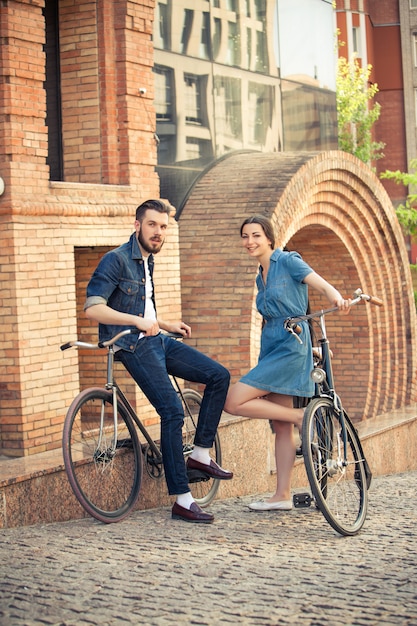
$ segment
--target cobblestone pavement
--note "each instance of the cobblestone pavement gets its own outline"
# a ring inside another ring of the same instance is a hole
[[[112,625],[139,624],[148,626],[183,625],[293,625],[302,626],[417,625],[416,491],[417,471],[406,474],[375,478],[371,487],[368,520],[360,534],[350,538],[338,537],[315,508],[263,513],[249,511],[245,505],[254,498],[247,497],[218,501],[211,508],[217,517],[213,525],[196,525],[170,519],[170,508],[136,512],[122,523],[104,525],[92,519],[0,530],[0,624],[6,626],[43,624],[48,625]]]

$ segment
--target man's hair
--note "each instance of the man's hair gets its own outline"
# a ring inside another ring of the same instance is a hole
[[[142,222],[143,218],[145,214],[148,209],[155,210],[161,213],[165,213],[169,216],[171,211],[171,207],[163,202],[162,200],[156,199],[151,199],[144,202],[136,208],[136,221]]]
[[[261,215],[256,215],[246,219],[242,224],[240,230],[240,234],[242,237],[243,227],[248,224],[259,224],[262,228],[267,238],[271,241],[271,246],[273,250],[275,246],[275,237],[274,228],[272,222],[267,218]]]

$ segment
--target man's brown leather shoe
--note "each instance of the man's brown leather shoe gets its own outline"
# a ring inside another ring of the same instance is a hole
[[[214,516],[211,514],[205,512],[198,506],[196,502],[192,502],[190,510],[180,506],[176,501],[172,508],[172,518],[184,520],[189,522],[200,523],[212,523],[214,520]]]
[[[187,461],[187,468],[190,469],[198,470],[206,474],[212,478],[216,479],[225,480],[229,480],[233,478],[233,473],[229,471],[222,469],[215,461],[211,460],[209,465],[201,463],[195,460],[190,456]]]

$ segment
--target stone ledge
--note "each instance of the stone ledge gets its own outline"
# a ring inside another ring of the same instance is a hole
[[[78,519],[86,516],[72,492],[65,473],[61,449],[17,459],[11,459],[3,456],[0,460],[0,528],[13,527]],[[275,485],[274,439],[268,423],[262,420],[251,420],[239,417],[223,416],[220,428],[223,466],[235,472],[234,480],[221,482],[217,499],[273,492]],[[366,456],[374,476],[398,473],[417,469],[417,458],[415,454],[415,443],[417,439],[417,405],[411,405],[357,425]],[[164,479],[153,480],[144,469],[140,498],[136,509],[145,509],[171,505],[172,498],[168,496]],[[309,488],[302,459],[296,459],[292,483],[293,489]]]

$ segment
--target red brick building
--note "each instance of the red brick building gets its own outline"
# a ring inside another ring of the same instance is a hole
[[[384,156],[375,163],[377,174],[389,170],[407,172],[409,168],[410,160],[417,157],[416,118],[417,58],[416,54],[417,28],[417,5],[411,0],[342,0],[337,0],[336,5],[337,24],[339,31],[339,41],[346,45],[339,48],[339,54],[349,59],[354,54],[364,67],[371,63],[372,69],[371,80],[379,85],[375,99],[381,106],[381,115],[375,126],[375,141],[385,143]],[[383,184],[395,206],[405,201],[408,190],[392,181],[382,180]],[[408,242],[411,263],[417,263],[417,245]]]

